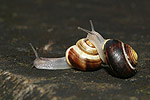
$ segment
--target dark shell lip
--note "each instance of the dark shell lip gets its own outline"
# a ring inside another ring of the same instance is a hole
[[[118,40],[110,40],[106,42],[104,48],[105,53],[106,57],[106,61],[108,65],[109,65],[112,72],[112,74],[113,72],[115,76],[122,78],[127,78],[132,76],[135,75],[136,71],[136,69],[132,66],[131,66],[130,62],[126,61],[128,60],[126,55],[124,55],[125,51],[123,48],[124,48],[124,46],[123,42],[122,42]]]
[[[76,69],[83,70],[83,71],[87,71],[96,70],[100,68],[101,66],[102,61],[101,60],[98,55],[88,55],[90,56],[86,57],[87,54],[85,53],[81,53],[81,55],[79,51],[76,50],[80,49],[75,45],[71,47],[66,51],[66,58],[69,65]],[[94,58],[89,58],[92,56]]]

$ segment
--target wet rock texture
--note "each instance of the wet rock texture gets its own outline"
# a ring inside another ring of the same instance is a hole
[[[44,99],[59,100],[132,100],[150,100],[150,42],[150,27],[150,7],[149,9],[150,1],[146,0],[126,0],[124,1],[116,0],[49,0],[2,0],[0,2],[0,73],[0,99],[6,100],[10,99],[19,100],[23,99],[32,100]],[[33,52],[28,44],[31,43],[36,47],[40,55],[46,57],[57,57],[64,56],[66,48],[76,43],[77,40],[86,36],[86,33],[77,30],[77,26],[80,26],[90,30],[89,23],[89,19],[92,19],[96,30],[102,34],[106,38],[110,38],[119,39],[126,43],[130,44],[137,52],[139,56],[138,65],[137,64],[138,73],[133,77],[126,79],[120,79],[112,76],[103,68],[99,70],[91,72],[84,72],[72,69],[68,70],[48,71],[50,70],[39,70],[32,68],[32,63],[35,58]]]

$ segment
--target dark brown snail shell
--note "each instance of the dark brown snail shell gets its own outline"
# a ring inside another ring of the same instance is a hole
[[[79,70],[88,71],[96,70],[100,68],[101,66],[102,61],[99,56],[95,47],[89,40],[85,39],[81,39],[75,44],[77,45],[74,45],[67,49],[66,54],[66,59],[68,64],[72,67]]]
[[[133,76],[138,71],[135,69],[135,65],[136,67],[138,57],[136,52],[127,44],[125,44],[119,40],[117,40],[109,39],[108,41],[107,39],[104,45],[104,51],[106,63],[109,65],[112,72],[115,76],[122,78],[127,78]]]

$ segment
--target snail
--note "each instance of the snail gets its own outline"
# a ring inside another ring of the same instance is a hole
[[[62,69],[67,69],[74,68],[80,70],[86,71],[90,71],[95,70],[101,67],[102,61],[99,56],[97,51],[95,47],[88,39],[84,38],[79,40],[78,40],[76,44],[77,45],[74,45],[70,47],[66,50],[66,55],[65,57],[55,58],[47,58],[39,57],[38,54],[35,49],[30,42],[30,45],[32,48],[35,54],[36,58],[34,61],[33,66],[34,66],[39,69],[47,69],[51,70]]]
[[[133,76],[137,71],[135,67],[136,67],[138,56],[134,49],[129,45],[128,44],[124,44],[122,41],[113,39],[104,39],[99,33],[95,31],[92,21],[90,20],[91,29],[93,30],[89,31],[89,30],[79,27],[77,28],[87,33],[87,37],[79,40],[77,43],[66,50],[66,55],[65,57],[57,58],[47,58],[39,57],[36,51],[32,45],[33,44],[30,44],[35,54],[36,58],[34,61],[33,66],[34,66],[39,69],[48,69],[52,70],[63,69],[67,69],[74,68],[85,71],[88,70],[95,70],[99,68],[101,68],[101,64],[104,63],[109,65],[109,67],[114,75],[121,78],[127,78]]]

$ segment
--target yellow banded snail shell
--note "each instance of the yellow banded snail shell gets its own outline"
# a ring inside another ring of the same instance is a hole
[[[85,39],[81,39],[75,44],[77,45],[74,45],[67,49],[66,54],[66,59],[69,65],[73,67],[74,68],[81,70],[88,71],[95,70],[101,67],[102,60],[101,60],[95,47],[89,40]]]

